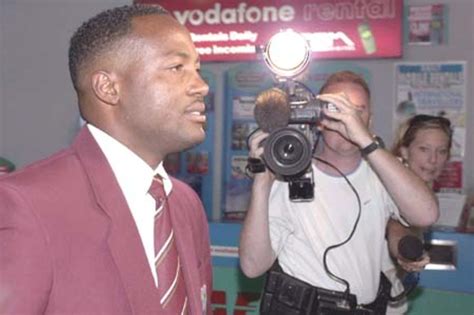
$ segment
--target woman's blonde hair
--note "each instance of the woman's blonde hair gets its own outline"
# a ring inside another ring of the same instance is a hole
[[[397,137],[392,148],[392,153],[397,156],[401,156],[401,147],[408,147],[415,139],[417,134],[420,130],[433,129],[438,129],[442,131],[447,135],[449,140],[448,147],[449,151],[451,149],[452,141],[452,132],[450,120],[446,118],[441,116],[435,116],[420,114],[412,117],[405,122],[406,123],[401,124],[397,133]]]

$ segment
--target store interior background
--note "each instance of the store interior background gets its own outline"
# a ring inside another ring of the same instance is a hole
[[[79,117],[75,94],[70,81],[67,64],[67,54],[69,39],[76,28],[86,19],[103,9],[132,2],[125,0],[0,0],[0,156],[7,158],[19,168],[69,145],[79,128]],[[465,193],[470,196],[474,196],[474,141],[472,136],[474,132],[474,40],[474,0],[405,0],[404,5],[425,4],[445,4],[448,9],[448,30],[447,43],[439,46],[404,46],[402,59],[350,60],[368,69],[372,76],[371,88],[374,113],[373,130],[390,144],[393,138],[392,120],[395,93],[394,74],[394,64],[398,62],[453,61],[466,61],[467,88],[466,93],[466,149],[464,157],[464,185]],[[216,88],[215,111],[218,116],[224,98],[223,91],[223,80],[218,80]],[[212,216],[215,220],[220,217],[221,193],[214,193]],[[215,143],[222,143],[223,121],[216,121]],[[225,71],[230,65],[222,63],[205,65],[217,73]],[[220,163],[222,150],[215,150],[215,163]],[[220,167],[215,167],[214,179],[221,179]],[[242,312],[250,313],[255,309],[250,306],[241,308]],[[435,303],[439,296],[432,296],[433,300],[426,300],[426,304]],[[448,314],[464,314],[464,310]],[[229,311],[233,306],[221,306]],[[471,234],[469,238],[472,246],[474,242]],[[474,282],[472,272],[468,276]],[[215,233],[219,234],[222,228],[218,228]],[[469,259],[474,264],[472,254]],[[474,298],[474,291],[469,293]],[[471,303],[467,307],[474,307]],[[472,310],[466,314],[472,314]]]
[[[122,4],[129,4],[131,0],[0,0],[0,154],[14,162],[19,167],[46,156],[70,143],[78,129],[79,114],[76,104],[76,97],[70,81],[67,64],[67,52],[69,39],[74,31],[83,21],[102,9]],[[392,122],[394,98],[394,63],[402,61],[467,61],[467,75],[466,110],[467,118],[466,135],[474,134],[474,107],[472,103],[474,93],[473,84],[474,38],[470,30],[474,30],[474,1],[470,0],[408,0],[403,4],[431,4],[445,3],[448,9],[448,43],[437,46],[412,46],[404,45],[402,59],[350,60],[353,62],[367,68],[372,76],[371,88],[374,106],[374,131],[390,144],[393,138]],[[466,144],[464,182],[465,191],[472,195],[474,191],[474,142],[468,136]],[[217,82],[216,95],[216,105],[223,104],[223,83],[221,79]],[[230,65],[221,63],[208,65],[216,71],[225,71]],[[222,136],[222,122],[216,121],[216,137]],[[214,209],[218,209],[220,201],[214,199]],[[218,154],[223,150],[216,150],[216,161],[220,160]],[[216,112],[222,110],[222,106],[216,106]],[[219,199],[219,194],[215,194],[215,199]],[[218,179],[221,174],[214,174]],[[216,139],[216,143],[222,142]]]

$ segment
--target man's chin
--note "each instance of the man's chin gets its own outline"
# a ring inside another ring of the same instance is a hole
[[[336,152],[341,155],[348,156],[350,156],[356,154],[360,154],[360,150],[358,146],[353,143],[342,138],[338,141],[330,142],[326,142],[326,146],[327,146],[332,150]]]
[[[357,146],[354,142],[347,138],[338,131],[332,130],[326,130],[327,134],[325,137],[325,139],[331,139],[328,141],[335,143],[346,144],[351,145],[357,147]]]
[[[344,156],[351,156],[360,155],[360,150],[357,146],[353,145],[345,147],[344,147],[339,150],[338,149],[339,154],[343,155]]]
[[[200,143],[204,142],[204,141],[206,137],[206,133],[204,129],[201,129],[201,134],[197,136],[196,143],[196,144],[200,144]]]
[[[204,142],[206,135],[206,134],[203,129],[202,132],[200,134],[196,133],[197,134],[193,136],[186,145],[186,147],[181,150],[186,150],[196,146]]]

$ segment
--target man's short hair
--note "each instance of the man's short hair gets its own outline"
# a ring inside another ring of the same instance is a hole
[[[364,89],[370,100],[370,94],[371,96],[370,90],[367,83],[363,77],[351,71],[340,71],[334,73],[330,75],[321,88],[319,94],[324,93],[326,89],[335,84],[340,83],[352,83],[358,85]]]
[[[112,48],[129,34],[131,29],[132,21],[134,17],[157,14],[169,14],[167,10],[158,5],[154,5],[135,4],[133,5],[127,5],[110,9],[102,12],[85,22],[79,27],[71,38],[69,50],[69,70],[74,88],[78,91],[78,74],[82,68],[106,51]]]

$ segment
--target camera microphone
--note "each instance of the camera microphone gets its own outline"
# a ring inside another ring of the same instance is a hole
[[[288,96],[283,90],[276,88],[271,88],[262,92],[257,96],[254,111],[254,116],[257,123],[261,130],[265,132],[272,132],[280,128],[286,127],[289,122],[291,113],[290,110]]]
[[[398,245],[398,249],[400,256],[410,261],[416,261],[420,259],[423,255],[423,244],[421,240],[417,237],[413,235],[406,235],[400,239]]]

